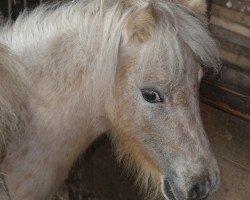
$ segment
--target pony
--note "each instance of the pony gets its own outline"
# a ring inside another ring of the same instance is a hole
[[[209,33],[205,15],[206,5],[204,0],[78,0],[68,2],[42,5],[31,11],[24,11],[14,23],[9,22],[0,28],[0,136],[2,187],[0,191],[6,199],[17,200],[42,200],[50,198],[66,178],[71,167],[76,160],[98,137],[107,132],[115,147],[115,153],[118,161],[123,162],[128,171],[135,172],[138,178],[136,183],[146,190],[151,187],[162,193],[165,199],[186,200],[208,200],[219,185],[219,169],[202,124],[199,111],[199,85],[204,72],[208,69],[218,70],[220,63],[216,44]]]

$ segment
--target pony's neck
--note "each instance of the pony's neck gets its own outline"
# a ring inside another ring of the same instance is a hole
[[[72,87],[82,87],[81,91],[85,90],[85,96],[90,96],[86,91],[91,91],[92,84],[89,77],[96,71],[93,63],[96,59],[95,56],[99,48],[101,40],[101,33],[96,34],[97,29],[101,29],[102,21],[100,15],[100,0],[88,1],[75,1],[72,3],[67,3],[60,5],[41,6],[30,13],[24,13],[11,25],[8,24],[0,30],[0,43],[5,45],[19,58],[22,63],[23,68],[17,69],[23,77],[23,79],[32,89],[41,93],[40,96],[45,99],[58,93],[61,88],[65,88],[63,96],[68,95],[74,95]],[[88,99],[89,102],[94,102]]]
[[[100,78],[98,84],[94,86],[98,77],[92,79],[95,74],[100,75],[102,74],[97,66],[93,53],[100,46],[94,42],[98,40],[92,35],[86,32],[93,31],[98,27],[97,19],[98,15],[96,11],[99,7],[93,3],[83,6],[79,3],[74,4],[61,7],[52,12],[46,11],[41,7],[26,17],[21,17],[10,27],[5,27],[0,34],[0,42],[9,47],[19,58],[23,64],[23,69],[18,69],[23,80],[31,90],[32,96],[30,99],[30,104],[32,116],[29,126],[20,143],[10,145],[2,168],[4,173],[8,174],[7,184],[10,191],[16,191],[16,194],[10,194],[15,199],[26,199],[27,195],[32,199],[46,199],[48,194],[54,191],[67,175],[70,168],[79,155],[101,134],[108,129],[105,119],[103,108],[104,97],[95,88],[103,85]],[[92,18],[86,15],[91,15],[91,8],[95,14]],[[90,24],[95,20],[94,27]],[[18,192],[14,189],[20,186]],[[32,167],[26,163],[33,163]],[[25,178],[29,175],[32,179]],[[16,167],[22,165],[22,169]],[[36,168],[32,168],[35,164]],[[97,63],[102,63],[101,60]]]

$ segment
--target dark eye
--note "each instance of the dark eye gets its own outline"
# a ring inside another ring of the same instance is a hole
[[[163,102],[163,100],[158,92],[152,89],[141,89],[142,95],[145,100],[150,103],[156,103]]]

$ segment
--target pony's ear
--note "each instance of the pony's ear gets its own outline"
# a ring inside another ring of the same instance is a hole
[[[154,9],[152,5],[148,5],[148,6],[139,11],[133,15],[128,19],[126,34],[126,38],[125,41],[128,42],[137,42],[142,43],[148,41],[152,36],[154,32],[155,28],[156,21],[156,17],[154,11]]]
[[[204,15],[207,13],[207,5],[206,0],[178,0],[178,2],[179,2],[185,6],[190,9],[199,16]]]

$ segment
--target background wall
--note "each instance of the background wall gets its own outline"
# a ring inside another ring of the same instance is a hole
[[[207,76],[203,81],[201,89],[201,97],[205,102],[250,121],[250,0],[212,0],[211,11],[211,23],[210,28],[213,35],[218,41],[221,57],[223,61],[221,72],[216,76]]]

